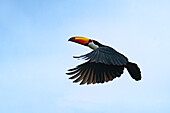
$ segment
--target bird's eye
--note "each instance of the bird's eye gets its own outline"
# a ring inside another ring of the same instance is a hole
[[[93,42],[94,41],[90,39],[89,42]]]

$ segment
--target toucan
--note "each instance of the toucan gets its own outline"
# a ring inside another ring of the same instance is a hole
[[[87,60],[87,62],[86,62],[75,67],[76,68],[69,69],[67,75],[73,75],[68,79],[76,79],[72,82],[76,83],[80,81],[80,85],[87,84],[103,83],[105,82],[112,81],[114,78],[119,77],[123,74],[123,71],[125,67],[129,73],[133,79],[134,79],[137,81],[141,80],[141,73],[140,69],[136,63],[129,62],[127,57],[125,57],[125,56],[114,49],[108,46],[102,44],[95,40],[90,39],[85,37],[75,36],[76,37],[72,37],[67,41],[71,41],[91,48],[93,51],[84,55],[78,56],[74,56],[74,58],[81,58]]]

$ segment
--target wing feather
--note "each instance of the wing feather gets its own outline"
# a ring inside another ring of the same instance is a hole
[[[86,69],[84,69],[79,77],[75,80],[72,82],[78,82],[83,79],[85,75],[88,70]]]
[[[93,81],[94,74],[94,70],[91,70],[91,74],[88,80],[87,84],[91,84]]]
[[[94,83],[92,84],[98,83],[102,83],[110,81],[117,77],[118,77],[123,73],[124,67],[125,66],[116,66],[104,64],[102,63],[87,62],[83,64],[82,64],[78,66],[77,67],[76,73],[77,72],[76,74],[74,69],[72,73],[71,71],[71,73],[73,76],[68,79],[77,79],[72,82],[77,82],[81,81],[80,85],[82,85],[86,83],[89,84]],[[69,74],[70,76],[70,73]]]
[[[107,46],[103,46],[105,47],[100,47],[93,51],[87,54],[79,56],[80,57],[76,57],[76,58],[80,58],[87,57],[86,61],[87,60],[91,61],[89,62],[102,63],[110,65],[126,65],[128,61],[128,59],[122,54],[118,52],[112,48]]]
[[[98,83],[102,83],[110,81],[117,77],[120,77],[123,72],[125,64],[126,65],[128,61],[128,60],[124,55],[118,52],[112,48],[107,46],[102,46],[104,47],[100,47],[93,51],[84,55],[73,57],[76,58],[82,58],[86,60],[88,60],[88,62],[86,62],[77,66],[76,68],[70,69],[67,71],[71,71],[65,74],[72,75],[74,75],[68,79],[77,79],[72,82],[77,82],[81,81],[81,85],[85,84],[85,83],[89,84],[94,83],[92,84]]]
[[[73,72],[66,73],[67,75],[71,75],[76,73],[80,70],[79,69],[77,70],[71,71]]]
[[[81,85],[85,84],[88,80],[91,72],[91,70],[90,68],[86,75],[83,79],[83,81],[79,84]]]
[[[78,72],[77,74],[69,78],[70,79],[74,79],[78,77],[81,73],[82,72]]]

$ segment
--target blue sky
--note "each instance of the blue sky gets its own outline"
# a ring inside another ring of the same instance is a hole
[[[0,113],[88,113],[137,113],[169,113],[170,97],[170,85],[169,81],[170,77],[169,69],[170,47],[170,13],[169,0],[47,0],[31,0],[27,1],[19,0],[1,0],[0,3],[0,74]],[[69,37],[78,35],[97,40],[102,43],[111,46],[128,57],[130,61],[138,63],[142,72],[142,80],[138,82],[134,81],[125,70],[123,75],[119,78],[117,78],[111,82],[105,84],[91,85],[86,85],[82,86],[72,83],[65,74],[69,68],[75,67],[77,65],[84,62],[83,60],[77,60],[72,58],[73,55],[81,55],[91,51],[89,48],[73,43],[68,42]]]

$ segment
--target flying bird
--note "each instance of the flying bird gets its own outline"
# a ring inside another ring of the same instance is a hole
[[[127,57],[125,57],[125,56],[114,49],[108,46],[102,44],[97,41],[84,37],[72,37],[67,41],[70,41],[90,47],[93,51],[84,55],[73,57],[76,58],[82,58],[88,61],[72,69],[69,69],[67,74],[70,75],[74,75],[69,78],[70,79],[76,79],[72,82],[76,82],[74,83],[81,81],[80,85],[82,85],[86,83],[89,84],[94,83],[92,84],[98,83],[102,83],[110,81],[117,77],[120,77],[123,72],[123,71],[125,67],[133,79],[137,80],[135,81],[141,80],[141,72],[137,64],[135,63],[129,62]]]

